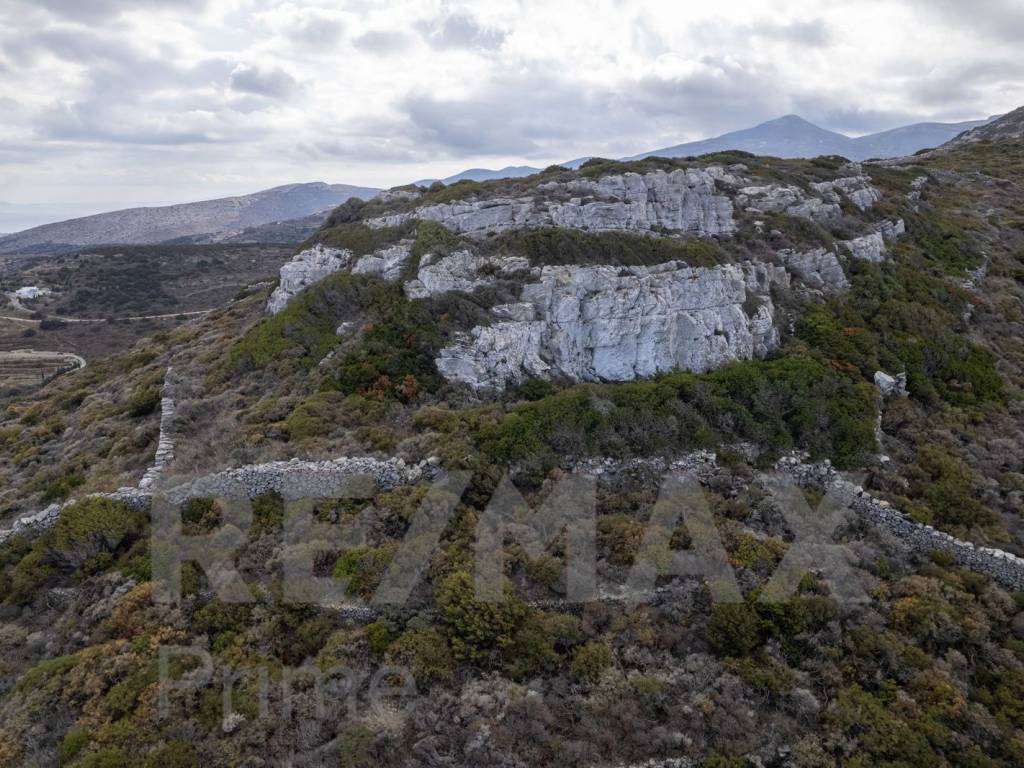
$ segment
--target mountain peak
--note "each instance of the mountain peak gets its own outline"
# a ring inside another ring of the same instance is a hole
[[[758,127],[770,125],[804,125],[819,128],[819,127],[799,115],[790,113],[762,123]]]

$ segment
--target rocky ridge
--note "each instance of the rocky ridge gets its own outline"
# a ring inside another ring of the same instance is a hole
[[[868,210],[881,196],[857,163],[845,167],[851,175],[811,185],[811,191],[781,183],[758,184],[745,175],[747,166],[737,164],[726,167],[712,164],[708,167],[607,175],[596,180],[582,178],[567,182],[550,181],[536,185],[531,196],[460,201],[423,205],[412,210],[370,218],[366,223],[374,228],[396,227],[412,220],[437,221],[454,233],[477,236],[511,229],[561,227],[590,231],[669,231],[704,237],[730,235],[736,231],[735,211],[784,213],[813,220],[825,220],[841,216],[843,198],[862,212]]]
[[[415,275],[407,276],[412,241],[406,240],[357,258],[350,250],[316,245],[281,268],[281,279],[266,308],[275,315],[302,289],[338,270],[404,280],[404,293],[413,300],[452,291],[473,292],[502,280],[522,283],[517,301],[491,307],[491,322],[464,331],[440,352],[435,362],[441,375],[479,390],[501,390],[535,377],[588,381],[626,381],[676,369],[702,372],[735,360],[764,356],[779,344],[778,315],[771,293],[776,288],[833,294],[849,287],[838,254],[822,247],[804,251],[782,249],[772,261],[701,267],[673,261],[649,266],[567,265],[539,266],[520,256],[476,252],[475,240],[503,230],[557,227],[588,231],[641,231],[658,238],[665,232],[728,238],[736,229],[735,211],[754,216],[776,213],[823,221],[842,217],[844,204],[863,213],[882,198],[857,163],[842,168],[848,175],[802,187],[783,183],[753,184],[742,164],[623,174],[538,183],[527,196],[431,204],[365,220],[370,227],[396,227],[414,220],[435,221],[457,235],[470,236],[466,246],[448,253],[427,252],[418,260]],[[886,243],[904,234],[903,220],[879,222],[872,232],[837,244],[853,258],[877,262],[887,258]],[[408,205],[418,200],[416,191],[382,194],[381,201]]]

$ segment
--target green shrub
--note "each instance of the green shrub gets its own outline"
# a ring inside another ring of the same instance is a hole
[[[255,497],[251,500],[253,517],[253,525],[250,535],[256,535],[280,531],[283,525],[284,513],[284,502],[281,496],[272,491]]]
[[[82,728],[71,728],[67,732],[62,740],[58,750],[58,761],[60,766],[66,766],[72,763],[82,750],[89,745],[91,738],[88,732]]]
[[[161,394],[160,387],[155,385],[149,385],[138,388],[132,395],[126,404],[125,411],[131,418],[138,418],[152,414],[160,407],[161,401]]]
[[[314,236],[314,240],[328,246],[350,250],[357,256],[366,255],[392,244],[401,239],[408,233],[408,227],[384,228],[373,228],[361,222],[345,222],[323,228]]]
[[[78,569],[92,572],[93,561],[100,558],[99,562],[110,563],[106,557],[126,549],[145,531],[146,515],[129,509],[122,502],[102,497],[88,497],[74,503],[63,510],[54,527],[36,541],[34,549],[45,552],[48,561],[67,571]]]
[[[454,654],[458,659],[475,660],[485,659],[511,645],[521,622],[527,614],[527,608],[511,594],[500,602],[483,602],[476,599],[473,579],[468,573],[457,571],[446,577],[438,588],[436,600],[444,622]]]
[[[748,655],[760,645],[761,641],[762,624],[756,611],[746,603],[720,603],[713,606],[706,630],[707,639],[712,648],[720,655],[725,656],[740,657]]]
[[[75,764],[75,768],[131,768],[132,762],[126,753],[121,749],[117,747],[108,747],[96,751],[87,753]]]
[[[367,625],[365,629],[367,641],[370,647],[371,653],[378,657],[383,656],[394,638],[390,625],[381,618]]]
[[[997,522],[998,517],[978,500],[970,469],[962,460],[935,446],[925,446],[918,451],[916,463],[911,470],[911,495],[925,504],[930,514],[922,521],[942,528],[966,531],[972,528],[990,526]]]
[[[135,711],[140,697],[146,689],[158,682],[158,665],[154,662],[134,672],[110,688],[103,698],[102,703],[103,710],[115,721],[125,717]]]
[[[529,678],[550,671],[561,661],[559,647],[576,642],[580,634],[579,619],[573,616],[535,612],[525,618],[504,653],[504,671],[510,678],[519,680]]]
[[[171,741],[166,744],[152,750],[147,756],[143,768],[199,768],[200,764],[198,753],[190,744],[180,741]]]
[[[217,528],[221,522],[221,510],[215,499],[210,497],[195,497],[187,500],[181,511],[182,531],[187,535],[201,535]]]
[[[336,559],[333,575],[337,578],[342,578],[347,581],[346,592],[367,599],[371,597],[379,585],[398,547],[397,543],[389,543],[379,547],[361,546],[348,551]]]
[[[735,363],[708,374],[673,373],[651,380],[627,384],[579,385],[534,402],[520,403],[496,425],[483,427],[477,434],[477,443],[492,464],[527,461],[543,472],[559,464],[564,456],[587,455],[633,456],[678,452],[742,439],[754,441],[775,454],[798,446],[845,468],[866,461],[874,450],[874,388],[810,358],[793,355],[773,360]]]
[[[338,768],[364,768],[369,765],[370,749],[374,739],[374,732],[365,726],[356,724],[352,724],[344,727],[337,739],[338,749]]]
[[[410,671],[419,687],[426,688],[436,683],[441,684],[449,683],[454,679],[455,663],[447,639],[437,630],[433,628],[406,631],[390,645],[386,654],[388,662],[393,665],[406,667]]]
[[[414,273],[422,257],[428,253],[432,253],[443,256],[448,254],[459,246],[461,242],[460,238],[438,222],[422,220],[416,223],[416,237],[411,248],[412,263],[409,268],[410,273]]]
[[[317,392],[303,400],[288,416],[284,423],[289,441],[298,442],[312,438],[326,435],[337,425],[345,398],[339,392]]]
[[[606,643],[599,641],[590,641],[576,649],[572,657],[571,668],[572,674],[581,681],[593,684],[598,682],[605,671],[612,666],[614,659],[613,651]]]
[[[81,486],[85,483],[85,478],[81,473],[72,471],[62,475],[48,483],[44,489],[41,498],[42,504],[48,504],[53,501],[67,498],[77,488]]]

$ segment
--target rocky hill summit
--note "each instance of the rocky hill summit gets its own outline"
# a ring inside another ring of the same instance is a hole
[[[297,292],[339,269],[402,281],[404,293],[413,300],[452,291],[472,292],[518,282],[509,302],[491,305],[487,323],[468,329],[439,351],[435,362],[441,375],[477,389],[501,390],[534,377],[578,381],[628,381],[674,370],[707,371],[730,361],[763,357],[777,347],[782,316],[771,297],[792,292],[831,294],[847,288],[840,258],[883,261],[887,244],[903,233],[903,221],[881,219],[872,208],[883,196],[860,166],[838,162],[818,180],[801,185],[758,179],[744,163],[601,173],[600,163],[584,166],[582,173],[552,171],[519,183],[515,197],[485,186],[445,189],[445,202],[414,190],[350,214],[354,219],[343,226],[365,228],[393,241],[359,257],[327,228],[316,243],[282,268],[280,283],[268,303],[268,312],[279,313]],[[758,254],[739,253],[738,234],[771,236],[768,216],[806,222],[809,227],[842,225],[853,234],[827,247],[783,248]],[[594,264],[587,244],[639,243],[655,252],[642,264]],[[516,239],[548,238],[550,252],[535,259],[517,252]],[[426,224],[444,228],[435,248],[402,234]],[[559,237],[576,244],[579,260],[560,246]],[[508,245],[494,246],[502,235]]]

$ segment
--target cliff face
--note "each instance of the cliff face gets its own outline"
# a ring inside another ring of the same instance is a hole
[[[556,377],[579,381],[626,381],[676,369],[704,371],[734,360],[763,356],[779,342],[769,290],[772,285],[788,285],[788,274],[783,268],[760,265],[727,265],[711,268],[692,268],[673,262],[652,267],[568,266],[544,268],[539,282],[524,286],[520,303],[493,307],[492,312],[499,317],[515,318],[475,328],[460,342],[442,350],[437,361],[438,370],[448,378],[478,388],[503,389],[531,377]]]
[[[566,184],[552,183],[539,185],[535,196],[519,198],[498,198],[480,201],[447,203],[423,206],[412,212],[370,219],[370,226],[394,226],[412,218],[439,222],[452,231],[463,234],[477,234],[518,228],[563,227],[588,231],[647,231],[661,228],[705,236],[727,234],[735,231],[732,202],[727,196],[716,192],[716,178],[721,178],[721,168],[679,170],[668,173],[658,171],[642,175],[635,173],[607,176],[597,180],[580,179]]]
[[[271,313],[279,312],[296,293],[332,272],[343,269],[403,282],[405,295],[413,300],[453,291],[468,293],[501,289],[507,298],[489,305],[487,321],[458,333],[436,358],[437,369],[445,378],[482,390],[501,390],[532,377],[578,381],[627,381],[673,370],[706,371],[732,361],[764,356],[778,345],[780,317],[772,297],[773,290],[834,294],[849,286],[838,253],[877,262],[887,258],[885,242],[902,234],[902,222],[855,222],[862,234],[833,248],[789,249],[710,266],[671,259],[645,264],[542,263],[493,245],[494,238],[541,229],[571,230],[590,233],[635,233],[662,243],[693,242],[694,236],[727,243],[737,236],[740,221],[753,225],[760,238],[770,237],[760,217],[779,217],[829,223],[850,220],[849,212],[867,218],[881,194],[854,163],[838,178],[801,185],[776,181],[755,184],[744,165],[691,168],[542,181],[514,195],[431,203],[412,194],[382,196],[386,206],[397,202],[401,210],[368,216],[357,223],[370,231],[411,233],[419,221],[440,224],[459,245],[422,247],[414,269],[410,258],[416,241],[406,239],[358,257],[351,249],[314,246],[281,269],[281,282],[267,306]]]

